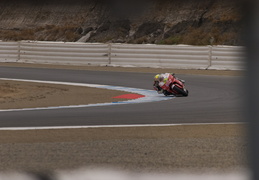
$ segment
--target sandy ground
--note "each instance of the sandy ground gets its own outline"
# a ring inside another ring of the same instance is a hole
[[[246,125],[242,124],[226,124],[224,125],[206,125],[159,127],[103,128],[94,128],[46,130],[0,131],[0,171],[18,170],[47,172],[60,169],[73,169],[83,167],[110,167],[141,172],[175,172],[184,171],[199,172],[210,171],[229,172],[242,170],[248,167],[247,152],[248,144],[246,140]],[[96,102],[109,102],[116,101],[111,97],[126,93],[92,88],[72,87],[67,86],[26,83],[21,83],[10,81],[0,81],[0,109],[7,108],[17,108],[38,106],[95,103]],[[42,65],[34,65],[18,64],[20,66],[28,66],[48,68],[68,68],[107,71],[105,70],[144,72],[158,72],[167,71],[185,74],[231,75],[239,75],[243,72],[229,71],[178,70],[170,70],[143,68],[139,69],[135,68],[89,67],[62,66]],[[7,64],[10,66],[17,66],[17,64]]]
[[[166,172],[164,173],[185,171],[198,173],[211,172],[238,172],[246,168],[248,164],[246,154],[248,145],[244,137],[245,125],[196,125],[194,126],[151,127],[107,128],[93,128],[49,130],[6,131],[0,131],[0,171],[18,170],[35,171],[48,171],[80,168],[85,167],[104,167],[141,172]]]
[[[97,103],[114,102],[121,101],[127,99],[123,99],[113,98],[113,97],[124,94],[128,92],[107,90],[96,88],[83,87],[60,85],[55,85],[40,83],[35,83],[15,81],[10,81],[0,80],[0,109],[16,109],[21,108],[44,107],[55,106],[76,105]]]

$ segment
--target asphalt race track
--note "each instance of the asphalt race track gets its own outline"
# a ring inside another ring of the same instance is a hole
[[[98,107],[93,107],[66,109],[46,110],[21,111],[7,112],[0,112],[0,127],[29,127],[52,126],[73,126],[96,125],[122,125],[145,124],[167,124],[200,123],[217,123],[242,122],[242,100],[240,84],[242,84],[243,79],[239,76],[219,76],[197,75],[187,75],[177,74],[179,78],[186,80],[186,86],[189,91],[189,96],[175,98],[165,101],[154,102],[150,103],[132,104],[110,106]],[[30,68],[20,67],[0,67],[0,77],[5,78],[56,81],[112,85],[148,89],[152,89],[152,83],[154,74],[150,73],[120,72],[102,71],[75,70],[53,69]]]

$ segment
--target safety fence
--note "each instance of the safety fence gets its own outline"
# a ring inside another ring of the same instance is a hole
[[[245,51],[244,47],[238,46],[201,46],[179,45],[130,44],[120,44],[84,43],[62,42],[30,41],[8,42],[0,42],[0,62],[10,62],[33,63],[63,64],[80,65],[109,65],[145,67],[155,67],[185,69],[224,69],[235,70],[244,69],[244,65]]]

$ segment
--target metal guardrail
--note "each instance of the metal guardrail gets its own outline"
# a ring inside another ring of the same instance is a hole
[[[19,58],[19,42],[4,42],[0,41],[0,62],[16,62]]]
[[[245,53],[245,49],[244,47],[236,46],[211,46],[211,59],[210,57],[211,64],[210,69],[244,69]]]
[[[174,46],[170,45],[150,45],[116,44],[112,44],[111,53],[112,64],[113,63],[117,65],[128,65],[150,67],[162,67],[179,68],[183,68],[190,69],[188,68],[199,69],[204,69],[208,67],[208,47],[203,46],[199,46],[175,45]]]
[[[8,42],[0,42],[0,62],[10,62],[33,63],[63,64],[82,65],[112,65],[125,66],[148,67],[177,68],[175,69],[224,69],[235,70],[244,69],[244,64],[243,59],[245,58],[244,47],[236,46],[201,46],[179,45],[156,45],[152,44],[148,45],[144,44],[116,44],[86,43],[60,42],[41,42],[30,41]]]
[[[97,44],[75,43],[49,42],[26,42],[22,41],[20,44],[20,58],[17,62],[30,63],[39,63],[62,64],[72,64],[76,65],[85,64],[107,64],[108,60],[108,44]]]

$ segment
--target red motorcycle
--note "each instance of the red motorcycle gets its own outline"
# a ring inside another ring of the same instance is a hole
[[[167,73],[163,74],[160,74],[155,76],[153,88],[159,93],[163,93],[166,96],[172,95],[177,96],[188,96],[188,91],[185,87],[184,82],[185,84],[185,81],[178,78],[173,74]]]

